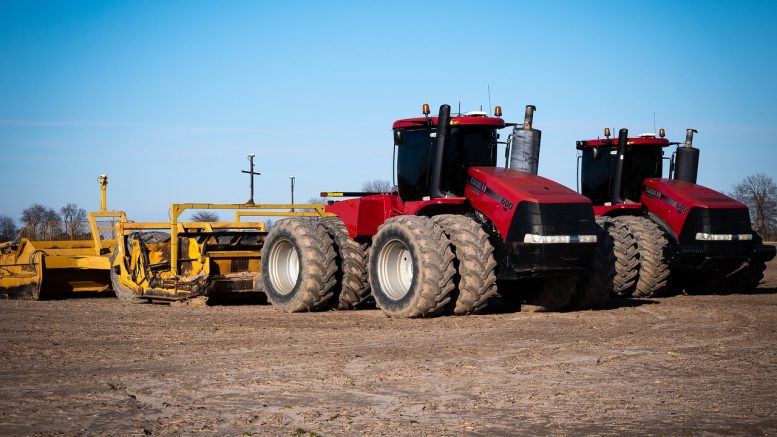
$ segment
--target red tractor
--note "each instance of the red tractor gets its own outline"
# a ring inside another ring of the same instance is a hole
[[[590,201],[572,190],[532,173],[497,167],[498,129],[514,125],[514,141],[539,141],[539,131],[531,129],[531,106],[524,127],[505,123],[498,106],[493,117],[481,112],[451,117],[449,105],[441,105],[438,117],[429,117],[428,105],[424,105],[423,117],[399,120],[393,124],[397,186],[391,193],[321,193],[356,198],[328,203],[326,210],[336,216],[320,220],[289,219],[278,222],[266,237],[262,263],[264,289],[270,302],[287,312],[356,307],[371,294],[379,308],[392,317],[427,317],[442,314],[472,314],[481,311],[498,288],[503,298],[537,309],[554,310],[566,307],[593,307],[608,297],[612,278],[612,242],[607,233],[596,224]]]
[[[617,139],[611,139],[609,129],[605,129],[605,139],[576,141],[580,154],[580,192],[592,201],[597,219],[608,231],[614,240],[617,265],[613,293],[619,296],[648,297],[658,295],[668,289],[686,291],[739,292],[755,289],[763,277],[766,262],[775,257],[775,247],[763,245],[761,238],[751,227],[749,211],[745,205],[721,193],[696,184],[700,151],[692,146],[694,129],[688,129],[685,144],[668,142],[661,128],[658,138],[652,133],[629,139],[627,129],[621,129]],[[662,178],[663,149],[671,145],[678,145],[670,161],[669,178]]]

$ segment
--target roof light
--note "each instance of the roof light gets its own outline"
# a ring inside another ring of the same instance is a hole
[[[502,117],[502,110],[501,106],[497,105],[494,109],[494,116],[497,117]]]
[[[609,138],[611,135],[611,131],[609,127],[605,127],[607,128],[604,128],[604,136],[609,139]]]
[[[597,243],[597,235],[548,235],[526,234],[524,238],[524,243],[531,244],[558,244],[581,243]]]
[[[430,113],[430,108],[428,104],[424,103],[422,107],[422,113],[426,116],[428,116]]]
[[[659,131],[659,136],[660,138],[664,138],[665,136],[665,130],[664,128],[660,128]]]

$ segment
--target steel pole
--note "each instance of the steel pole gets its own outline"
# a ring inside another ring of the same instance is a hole
[[[293,206],[294,204],[294,194],[295,182],[295,178],[294,176],[290,176],[291,192],[291,201],[292,207],[291,212],[294,212],[295,210]]]

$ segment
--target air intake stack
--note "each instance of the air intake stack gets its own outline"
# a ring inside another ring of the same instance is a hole
[[[541,131],[532,127],[533,118],[533,114],[536,109],[534,105],[527,105],[526,108],[524,124],[521,126],[515,126],[511,135],[510,144],[510,168],[517,170],[538,174],[538,168],[541,138]]]
[[[692,183],[696,183],[700,153],[699,149],[693,147],[693,135],[699,131],[693,129],[687,129],[686,140],[683,147],[678,147],[676,151],[674,179],[681,180]]]

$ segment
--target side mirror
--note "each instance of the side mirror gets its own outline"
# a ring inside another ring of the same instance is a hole
[[[394,145],[399,145],[404,144],[405,140],[405,129],[399,128],[394,130]]]

